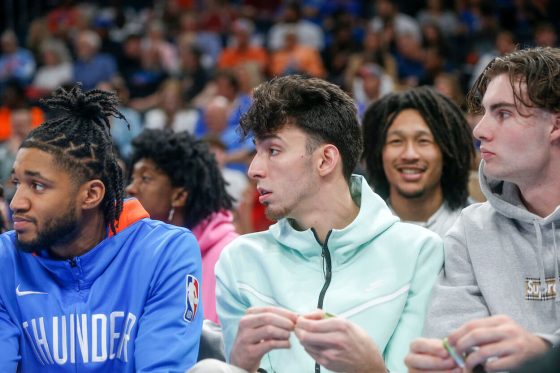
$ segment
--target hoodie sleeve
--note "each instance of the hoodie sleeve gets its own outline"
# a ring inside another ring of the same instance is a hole
[[[552,334],[536,333],[537,336],[543,339],[551,345],[552,347],[557,348],[560,344],[560,329],[558,329]]]
[[[0,298],[0,372],[15,372],[21,357],[19,353],[19,339],[20,333],[17,326],[10,317],[4,304],[1,295]]]
[[[9,241],[7,234],[3,234],[0,238],[0,372],[15,372],[21,359],[20,340],[22,336],[20,328],[12,307],[17,301],[15,299],[15,285],[10,279],[14,279],[14,271],[17,271],[13,258],[10,254],[14,246]]]
[[[241,318],[245,313],[249,305],[244,303],[238,289],[234,266],[230,253],[232,244],[229,244],[230,247],[222,252],[215,268],[216,276],[216,295],[218,316],[221,324],[224,338],[225,356],[229,363],[232,346],[236,336],[239,323]]]
[[[199,302],[201,285],[201,260],[199,247],[193,235],[186,231],[169,239],[161,255],[157,259],[158,263],[149,294],[142,314],[138,321],[138,334],[135,347],[136,372],[184,372],[196,363],[198,355],[203,316],[202,303]]]
[[[446,336],[453,330],[459,327],[469,320],[488,317],[490,313],[476,281],[472,264],[468,253],[467,242],[461,215],[458,221],[448,233],[444,240],[445,254],[445,261],[444,268],[433,290],[423,333],[424,337],[437,338],[442,338]]]
[[[404,359],[408,352],[410,343],[420,335],[426,314],[427,306],[432,288],[443,265],[443,247],[441,239],[434,234],[429,236],[422,245],[419,251],[411,280],[406,303],[397,326],[383,354],[386,366],[390,372],[407,372],[406,367],[404,365]]]

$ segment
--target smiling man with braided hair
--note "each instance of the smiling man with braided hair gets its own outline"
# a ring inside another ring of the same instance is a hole
[[[113,94],[98,90],[84,92],[77,86],[68,91],[61,90],[44,103],[57,114],[29,134],[20,147],[13,166],[12,177],[16,192],[10,205],[13,214],[14,230],[0,235],[0,372],[71,372],[87,370],[91,372],[186,371],[196,360],[202,320],[202,310],[198,298],[201,262],[198,244],[190,231],[150,219],[137,200],[123,201],[123,179],[111,146],[109,116],[123,117],[116,108],[117,100]]]

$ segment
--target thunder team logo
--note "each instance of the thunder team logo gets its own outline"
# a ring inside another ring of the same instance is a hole
[[[195,277],[191,275],[187,275],[186,280],[186,310],[184,315],[184,319],[189,322],[193,321],[196,315],[197,310],[199,301],[199,281]]]

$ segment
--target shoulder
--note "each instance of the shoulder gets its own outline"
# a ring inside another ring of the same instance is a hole
[[[231,255],[243,254],[248,256],[257,255],[269,250],[271,248],[278,247],[277,243],[272,234],[268,230],[265,231],[241,235],[237,237],[224,247],[224,251]]]
[[[136,222],[126,229],[118,233],[114,238],[121,240],[130,246],[130,250],[136,250],[140,251],[149,250],[155,255],[163,255],[167,252],[172,253],[176,256],[182,253],[195,251],[199,252],[199,246],[192,232],[184,227],[180,227],[168,224],[160,221],[145,218]]]
[[[420,245],[428,243],[437,244],[441,242],[440,236],[430,230],[415,224],[400,221],[396,221],[386,232],[387,237],[396,242],[406,242]]]
[[[264,265],[275,258],[285,255],[285,251],[282,247],[269,231],[264,231],[242,235],[237,237],[226,245],[221,252],[218,262],[219,266],[232,266],[237,267],[240,265],[244,267]]]
[[[0,265],[1,265],[9,261],[10,259],[15,257],[17,253],[17,249],[15,246],[15,231],[10,231],[0,235]]]
[[[475,203],[465,207],[461,212],[457,220],[459,226],[476,227],[482,229],[488,224],[496,221],[496,217],[497,215],[501,216],[489,202],[484,202],[480,203]]]

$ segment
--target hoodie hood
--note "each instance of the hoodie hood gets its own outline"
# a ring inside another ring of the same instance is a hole
[[[218,244],[219,242],[224,240],[228,242],[237,236],[233,222],[233,216],[231,212],[223,210],[212,214],[193,228],[192,231],[199,243],[202,255]]]
[[[479,171],[479,177],[482,191],[487,199],[494,209],[506,217],[517,221],[521,223],[532,224],[535,233],[537,244],[535,248],[535,257],[538,263],[539,271],[540,290],[543,294],[546,289],[546,282],[544,258],[545,243],[543,237],[543,228],[550,227],[552,234],[552,246],[554,262],[556,294],[556,301],[560,303],[560,282],[559,278],[558,247],[556,240],[556,227],[560,225],[560,206],[557,206],[555,210],[549,215],[545,217],[541,217],[527,210],[521,199],[519,189],[515,184],[505,181],[488,177],[484,173],[485,162],[481,160]]]
[[[503,215],[512,219],[532,224],[536,221],[541,225],[547,225],[560,220],[560,205],[548,216],[543,218],[527,210],[520,197],[520,193],[519,189],[515,184],[505,181],[488,177],[484,173],[485,162],[482,160],[479,168],[479,178],[482,191],[490,204]]]
[[[399,220],[390,210],[385,203],[370,187],[363,176],[352,175],[350,185],[350,190],[353,200],[360,208],[359,212],[353,222],[343,229],[333,229],[328,239],[328,247],[331,252],[336,251],[335,258],[339,261],[332,264],[342,264],[360,251],[355,248],[364,246],[390,227]],[[312,230],[296,231],[288,219],[282,219],[277,223],[271,226],[270,231],[275,239],[285,247],[292,248],[305,257],[321,256],[322,251],[321,245],[317,240]],[[367,195],[367,199],[361,197]]]

